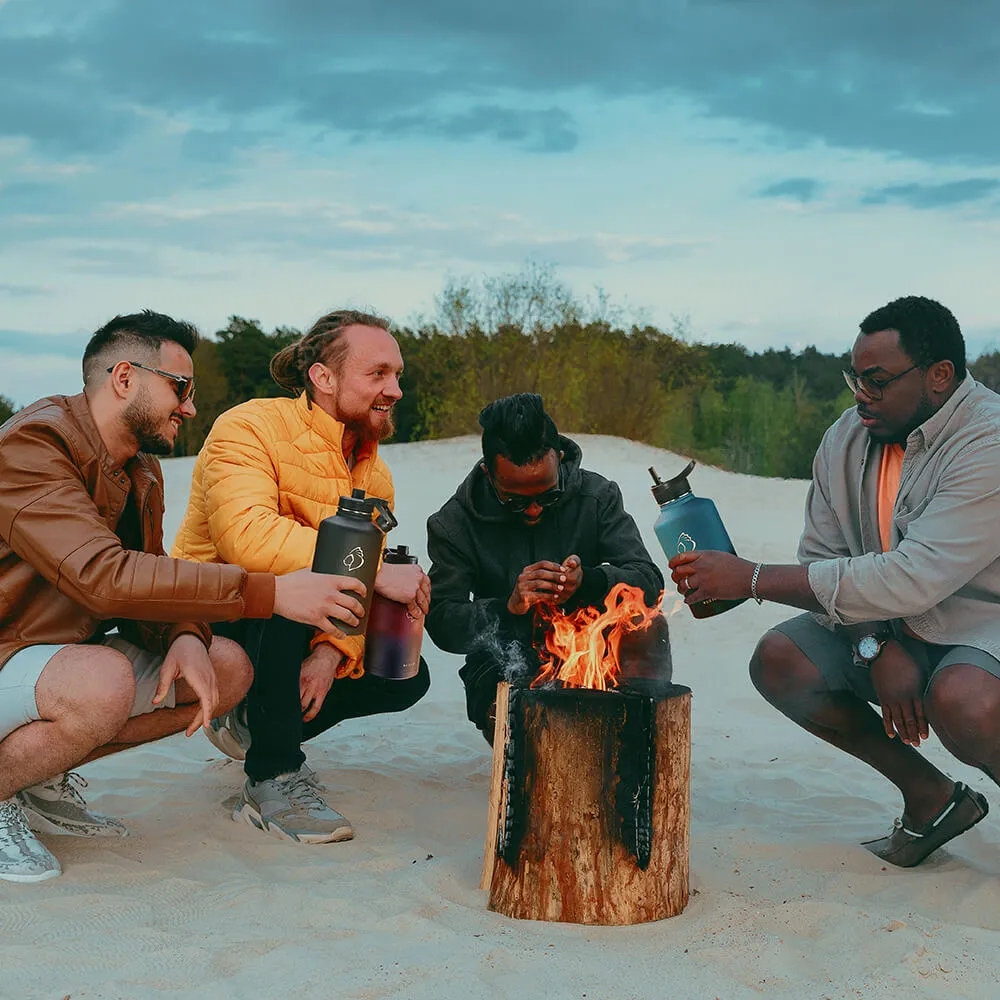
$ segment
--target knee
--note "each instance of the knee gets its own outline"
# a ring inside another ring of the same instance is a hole
[[[248,655],[236,641],[214,635],[210,648],[210,656],[216,676],[219,693],[219,714],[228,711],[237,705],[245,696],[253,680],[253,670]]]
[[[758,692],[769,701],[787,700],[791,696],[816,687],[817,671],[810,665],[794,642],[781,632],[770,630],[760,639],[751,658],[749,670],[751,680]]]
[[[67,698],[65,723],[100,742],[110,740],[128,721],[135,701],[136,689],[134,669],[128,657],[117,650],[95,646],[94,662],[82,665],[88,675],[78,690]]]
[[[930,724],[955,739],[995,735],[1000,728],[1000,679],[973,665],[953,664],[942,669],[935,674],[923,699]]]

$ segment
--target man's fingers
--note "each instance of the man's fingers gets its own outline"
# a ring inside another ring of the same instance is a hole
[[[159,673],[157,688],[152,700],[154,704],[158,705],[166,696],[172,683],[176,680],[177,672],[176,665],[172,659],[168,658],[161,666]]]
[[[882,712],[884,728],[887,736],[891,739],[895,738],[896,732],[891,710],[888,706],[882,705]]]
[[[926,741],[929,737],[929,726],[924,711],[922,699],[914,700],[914,710],[919,738]]]
[[[323,618],[313,624],[323,632],[333,636],[334,638],[341,639],[346,638],[346,634],[329,618]]]

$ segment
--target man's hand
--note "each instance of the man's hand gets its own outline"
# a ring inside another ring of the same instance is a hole
[[[335,678],[335,672],[344,655],[329,643],[323,642],[318,644],[302,664],[300,672],[300,698],[304,722],[308,722],[315,718],[321,709]]]
[[[583,582],[583,574],[581,560],[578,555],[573,554],[567,557],[563,562],[561,567],[565,578],[565,582],[559,595],[558,603],[563,604],[570,600],[575,594]]]
[[[749,597],[752,578],[755,564],[726,552],[707,550],[697,550],[678,554],[668,561],[672,579],[688,606],[707,600],[737,600]]]
[[[158,686],[152,702],[157,706],[167,695],[170,685],[180,676],[186,681],[198,698],[199,710],[186,729],[186,735],[190,738],[201,726],[207,729],[216,712],[219,700],[219,694],[216,676],[207,649],[199,637],[183,633],[172,642],[160,668]]]
[[[929,729],[923,709],[923,696],[926,684],[923,672],[912,657],[898,641],[890,640],[883,647],[879,655],[869,666],[872,683],[880,704],[886,733],[891,739],[898,733],[903,743],[915,747],[920,745],[920,741],[929,737]]]
[[[364,598],[366,591],[364,584],[351,577],[319,573],[304,569],[276,578],[274,614],[291,620],[310,625],[337,638],[343,638],[344,634],[334,622],[339,621],[351,626],[357,625],[364,613],[364,606],[357,597]]]
[[[507,604],[508,611],[515,615],[525,615],[536,603],[560,603],[567,580],[567,574],[563,566],[550,561],[540,561],[524,568],[518,577]]]
[[[430,580],[426,573],[416,564],[396,564],[383,562],[376,577],[374,586],[377,593],[398,603],[407,605],[407,613],[414,619],[427,614],[430,602]]]

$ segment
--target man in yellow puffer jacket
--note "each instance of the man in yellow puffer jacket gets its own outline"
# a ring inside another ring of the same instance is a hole
[[[174,557],[203,562],[235,563],[248,570],[283,574],[311,566],[319,522],[336,512],[339,498],[356,488],[394,503],[391,473],[378,454],[378,442],[393,433],[393,406],[401,397],[402,357],[384,318],[344,309],[321,317],[302,339],[279,352],[270,363],[273,379],[297,398],[256,398],[219,415],[195,463],[188,507],[172,550]],[[386,680],[363,673],[364,637],[321,634],[276,615],[268,620],[220,624],[215,630],[241,643],[249,654],[256,676],[245,704],[212,723],[211,741],[231,756],[245,760],[246,781],[233,817],[279,837],[305,843],[321,843],[351,839],[351,824],[322,799],[316,777],[306,763],[300,744],[344,719],[409,708],[430,686],[426,663],[421,659],[418,675],[409,680]],[[375,592],[405,604],[414,617],[426,615],[430,594],[429,579],[418,566],[384,564],[376,577]]]

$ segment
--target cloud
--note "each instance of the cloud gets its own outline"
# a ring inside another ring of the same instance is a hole
[[[358,139],[384,136],[401,126],[410,134],[459,141],[478,135],[556,155],[574,148],[577,111],[601,99],[636,97],[648,102],[694,101],[703,113],[762,127],[776,144],[811,143],[897,153],[931,162],[1000,163],[1000,130],[992,126],[1000,96],[1000,43],[992,0],[964,0],[943,17],[937,0],[877,4],[820,0],[664,0],[583,0],[569,9],[564,0],[509,0],[504,4],[472,4],[451,0],[385,0],[377,5],[324,4],[313,0],[264,0],[207,4],[198,0],[96,0],[88,4],[10,0],[0,21],[0,134],[29,136],[41,146],[64,153],[110,152],[156,120],[198,120],[204,141],[237,148],[273,121],[344,132]],[[192,138],[191,156],[204,153]]]
[[[820,182],[814,179],[802,177],[796,177],[777,182],[767,186],[758,192],[758,196],[764,198],[786,198],[805,203],[815,200],[819,195],[822,189]]]
[[[881,205],[897,202],[918,209],[931,209],[948,207],[985,200],[1000,190],[1000,181],[990,178],[970,178],[965,180],[935,184],[911,183],[884,187],[871,191],[862,198],[862,204]]]
[[[45,295],[51,292],[51,289],[44,286],[31,284],[21,284],[0,282],[0,295],[5,295],[14,298],[27,298]]]

